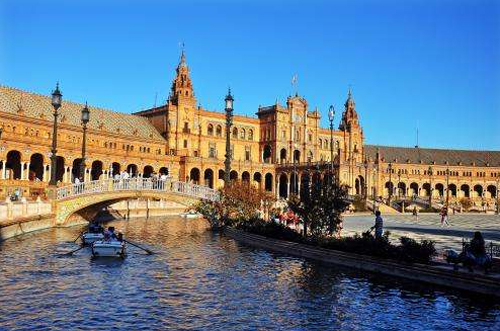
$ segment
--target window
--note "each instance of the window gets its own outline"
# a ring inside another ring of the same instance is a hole
[[[185,139],[183,142],[183,147],[186,148],[188,147],[188,141]]]
[[[286,140],[286,130],[282,130],[282,140]]]
[[[312,142],[312,135],[310,132],[308,135],[308,141],[311,142]]]
[[[217,125],[216,130],[216,134],[218,137],[222,136],[222,129],[221,125]]]
[[[245,129],[241,129],[240,134],[240,139],[245,139],[246,133]]]
[[[245,149],[245,161],[250,161],[251,157],[251,153],[250,153],[251,151],[249,146],[246,146]]]
[[[319,148],[322,149],[323,147],[322,139],[319,139]]]
[[[209,143],[209,157],[211,158],[215,158],[217,157],[216,146],[214,143]]]
[[[248,133],[248,140],[253,140],[253,131],[251,128]]]
[[[211,124],[209,124],[207,130],[207,134],[211,136],[213,135],[213,125]]]
[[[233,138],[236,139],[238,138],[238,130],[235,126],[235,128],[233,128],[232,135]]]

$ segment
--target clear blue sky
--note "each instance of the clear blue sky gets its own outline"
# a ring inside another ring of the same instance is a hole
[[[166,99],[179,57],[179,42],[184,41],[197,97],[200,104],[211,110],[221,109],[228,85],[235,91],[235,113],[253,115],[259,105],[273,104],[277,97],[282,103],[292,91],[290,83],[293,74],[298,73],[298,92],[307,98],[311,107],[318,107],[323,115],[322,124],[327,127],[326,114],[328,106],[333,103],[337,109],[337,126],[349,84],[351,84],[367,143],[403,146],[414,146],[417,123],[420,130],[420,146],[500,150],[500,2],[479,0],[407,1],[346,1],[126,1],[55,1],[0,0],[0,83],[48,95],[58,80],[65,98],[125,112],[136,111],[153,105],[157,92],[159,102]]]

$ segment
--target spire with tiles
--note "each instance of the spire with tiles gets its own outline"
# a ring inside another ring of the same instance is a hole
[[[185,51],[182,49],[179,63],[176,69],[176,76],[173,81],[170,94],[170,99],[172,103],[178,105],[179,102],[185,101],[188,103],[196,104],[194,97],[194,93],[188,65],[187,66]]]

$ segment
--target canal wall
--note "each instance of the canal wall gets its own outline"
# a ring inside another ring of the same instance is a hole
[[[486,275],[459,270],[455,271],[448,265],[438,263],[434,265],[408,264],[400,263],[362,255],[342,252],[280,240],[270,238],[241,231],[235,229],[227,228],[223,232],[230,237],[238,241],[248,245],[295,256],[315,260],[323,263],[343,266],[376,273],[398,277],[421,282],[477,293],[500,298],[500,275]]]
[[[19,212],[5,213],[4,217],[0,217],[0,241],[28,233],[56,227],[55,220],[55,214],[51,212],[51,208],[43,204],[35,203],[31,207],[21,208],[12,208],[13,212],[19,210]],[[158,201],[139,199],[135,199],[127,201],[123,201],[113,204],[106,208],[106,211],[99,214],[96,219],[100,221],[111,221],[115,219],[125,219],[174,216],[178,215],[186,210],[186,207],[178,204],[174,202],[162,200]],[[88,224],[88,220],[78,213],[73,214],[65,225],[65,227]],[[22,204],[16,204],[15,206],[22,206]]]

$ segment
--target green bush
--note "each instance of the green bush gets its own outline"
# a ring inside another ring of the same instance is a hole
[[[336,238],[332,237],[312,237],[305,238],[300,234],[284,225],[255,218],[242,221],[232,221],[236,228],[247,232],[271,238],[295,242],[344,252],[376,257],[410,263],[419,263],[428,264],[436,253],[434,242],[426,240],[418,242],[410,238],[404,237],[400,237],[400,245],[391,244],[389,240],[390,233],[386,231],[382,238],[378,239],[369,231],[349,237]]]

